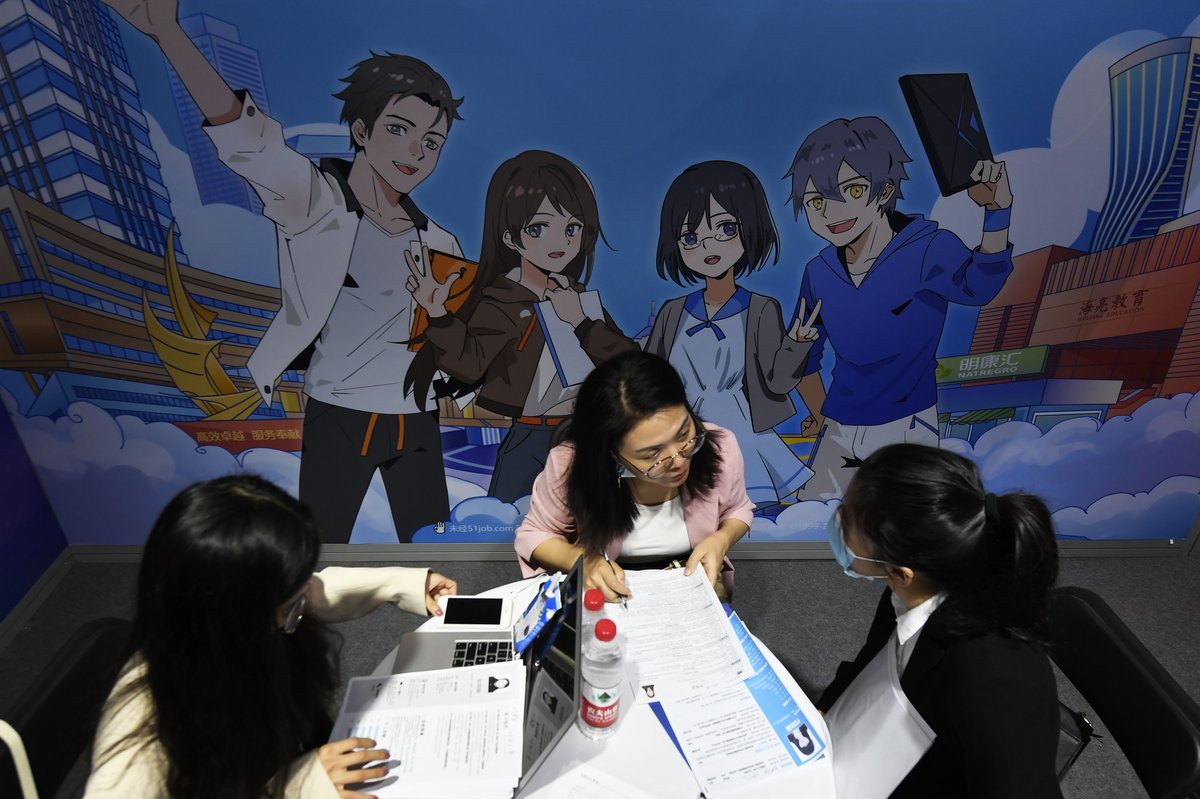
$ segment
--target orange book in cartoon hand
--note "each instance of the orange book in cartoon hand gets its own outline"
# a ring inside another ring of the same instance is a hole
[[[472,289],[479,267],[478,263],[441,252],[432,251],[429,258],[433,276],[439,283],[445,283],[454,273],[462,273],[452,287],[445,303],[446,310],[452,314],[461,309]],[[414,302],[408,349],[414,352],[419,351],[426,342],[421,338],[428,326],[428,312]]]

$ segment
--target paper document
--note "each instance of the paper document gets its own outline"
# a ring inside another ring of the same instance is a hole
[[[690,766],[708,799],[715,799],[741,792],[756,781],[770,778],[787,769],[795,768],[795,762],[745,684],[740,682],[714,687],[709,692],[662,703]]]
[[[784,685],[780,677],[769,664],[756,642],[735,612],[730,617],[730,622],[750,661],[754,674],[744,682],[778,737],[787,744],[787,751],[798,766],[822,755],[827,749],[822,723],[814,706],[805,697],[803,707]]]
[[[826,720],[836,751],[833,761],[834,778],[839,799],[886,799],[932,745],[936,735],[918,713],[901,689],[897,665],[898,644],[894,631],[888,642],[855,679],[827,713]]]
[[[748,660],[752,671],[744,680],[723,684],[715,683],[706,690],[690,696],[668,699],[662,703],[664,715],[677,742],[708,799],[746,795],[757,786],[769,781],[774,789],[786,783],[789,772],[800,777],[799,767],[824,755],[828,749],[821,723],[813,721],[787,689],[739,618],[734,613],[728,621]]]
[[[510,796],[522,774],[522,747],[526,673],[524,662],[512,661],[488,665],[351,679],[330,740],[356,736],[371,738],[390,753],[388,778],[370,784],[365,791],[382,799],[409,799],[429,796],[452,797]]]
[[[606,614],[615,621],[626,646],[628,658],[635,666],[638,701],[652,701],[701,693],[714,685],[725,686],[740,682],[752,673],[751,666],[703,569],[698,568],[691,576],[684,576],[684,569],[625,571],[626,581],[633,594],[627,610],[616,604],[609,605]]]
[[[581,384],[595,366],[590,357],[583,349],[573,327],[558,316],[550,300],[543,300],[535,304],[537,316],[559,377],[564,387]],[[580,293],[580,302],[586,318],[594,320],[603,320],[604,316],[598,291],[593,290]]]
[[[653,795],[642,790],[629,783],[595,767],[585,764],[581,764],[557,779],[550,799],[657,799]]]

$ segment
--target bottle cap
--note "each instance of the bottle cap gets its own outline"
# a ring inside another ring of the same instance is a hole
[[[592,611],[598,611],[602,609],[605,601],[603,594],[600,589],[593,588],[586,591],[584,597],[584,605],[587,610]]]
[[[617,630],[615,623],[610,619],[602,619],[596,623],[596,637],[598,641],[605,642],[611,641],[615,638]]]

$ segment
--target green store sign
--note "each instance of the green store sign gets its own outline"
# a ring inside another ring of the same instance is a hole
[[[982,380],[995,380],[1042,373],[1045,368],[1049,349],[1046,345],[998,352],[946,357],[937,359],[935,374],[937,383],[958,383]]]

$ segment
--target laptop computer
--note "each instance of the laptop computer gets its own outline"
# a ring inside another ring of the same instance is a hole
[[[489,628],[446,626],[430,631],[414,631],[402,634],[393,669],[393,673],[406,673],[485,664],[512,660],[514,656],[513,636],[511,624]]]
[[[514,646],[511,628],[502,628],[494,630],[442,630],[427,632],[410,632],[402,636],[395,662],[394,673],[404,673],[494,663],[513,659]]]
[[[526,669],[525,732],[523,754],[523,773],[514,795],[520,794],[578,716],[582,682],[581,659],[583,596],[584,591],[583,560],[581,556],[560,587],[562,605],[522,654]]]
[[[979,160],[992,160],[993,156],[969,76],[965,73],[903,75],[899,82],[942,195],[949,196],[968,188],[978,182],[970,175]]]
[[[569,730],[578,714],[581,683],[581,633],[584,588],[583,558],[579,558],[560,586],[561,607],[546,623],[521,655],[526,671],[525,726],[523,749],[523,773],[514,795],[519,795],[565,733]],[[466,638],[474,638],[470,632],[443,631],[415,632],[403,636],[396,662],[395,673],[452,667],[454,648]],[[498,631],[512,645],[511,628]],[[413,665],[430,661],[440,664],[432,666]]]

